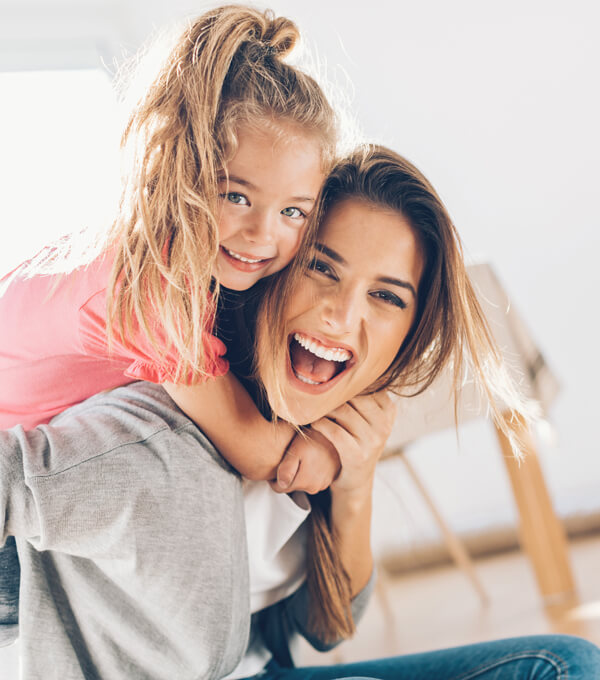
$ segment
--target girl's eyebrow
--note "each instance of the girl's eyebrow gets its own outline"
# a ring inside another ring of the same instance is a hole
[[[382,276],[377,279],[378,281],[403,288],[409,290],[416,300],[416,291],[414,287],[410,282],[392,277]],[[337,252],[322,243],[316,242],[315,248],[336,262],[343,265],[347,264],[346,260]]]
[[[236,183],[254,190],[257,188],[251,181],[242,178],[235,175],[228,175],[224,173],[218,175],[218,181],[227,181]]]
[[[258,191],[258,187],[250,181],[234,175],[219,174],[217,178],[219,182],[224,181],[234,182],[235,183],[255,191]],[[286,200],[305,203],[315,203],[315,197],[298,196],[293,196]]]

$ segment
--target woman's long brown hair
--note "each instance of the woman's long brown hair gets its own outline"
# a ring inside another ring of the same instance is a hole
[[[321,224],[335,205],[347,199],[354,199],[402,215],[410,224],[420,245],[425,264],[417,295],[417,312],[412,326],[390,366],[370,388],[369,393],[387,389],[408,398],[425,390],[441,372],[451,367],[456,398],[468,370],[489,402],[492,416],[498,427],[511,440],[514,452],[519,453],[519,444],[510,425],[513,420],[531,416],[531,407],[521,396],[509,377],[467,274],[460,239],[444,205],[432,186],[419,170],[406,159],[383,147],[364,146],[337,164],[324,184],[313,218]],[[335,547],[336,539],[330,523],[328,492],[317,495],[311,514],[311,528],[308,551],[308,584],[313,604],[312,631],[329,641],[347,637],[353,633],[349,581]],[[300,285],[310,257],[312,243],[307,241],[289,271],[281,275],[265,296],[258,321],[262,355],[269,355],[268,361],[259,360],[259,371],[271,394],[279,401],[282,395],[273,367],[286,360],[285,309],[296,285]]]

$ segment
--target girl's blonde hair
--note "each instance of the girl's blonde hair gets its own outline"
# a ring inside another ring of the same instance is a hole
[[[360,148],[335,166],[325,182],[313,218],[322,223],[334,206],[347,199],[357,199],[387,211],[392,210],[402,215],[410,224],[420,245],[424,260],[424,268],[417,294],[417,312],[412,326],[390,366],[369,389],[369,394],[386,388],[408,398],[425,390],[443,370],[451,366],[456,406],[466,373],[471,374],[489,403],[493,419],[512,444],[517,455],[519,449],[511,423],[531,414],[531,405],[525,402],[509,377],[467,274],[460,239],[444,205],[432,186],[419,170],[403,157],[383,147],[370,146]],[[350,635],[354,630],[350,605],[350,584],[337,554],[330,524],[328,491],[315,497],[311,515],[312,529],[309,542],[308,583],[313,600],[321,605],[313,609],[313,631],[331,640]],[[282,395],[272,366],[281,364],[289,350],[285,336],[285,308],[311,257],[312,243],[307,240],[289,271],[279,277],[265,295],[258,320],[262,356],[267,347],[268,362],[260,361],[260,373],[269,385],[269,391],[280,400]]]
[[[218,174],[236,151],[238,129],[241,124],[278,126],[283,123],[319,140],[324,170],[329,168],[335,153],[335,115],[320,87],[312,77],[283,61],[299,40],[298,28],[288,19],[243,6],[230,5],[211,10],[194,21],[183,32],[130,117],[121,143],[131,151],[131,169],[127,174],[118,217],[107,240],[116,253],[107,295],[109,341],[116,325],[125,339],[137,325],[162,356],[171,347],[181,359],[172,380],[194,381],[207,372],[202,335],[212,329],[218,284],[212,277],[219,241],[217,220]]]

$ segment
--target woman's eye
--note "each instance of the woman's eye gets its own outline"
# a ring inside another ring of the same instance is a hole
[[[376,298],[384,302],[398,307],[404,310],[407,306],[407,303],[401,298],[395,294],[390,291],[386,290],[380,290],[378,291],[374,291],[371,295]]]
[[[335,278],[335,274],[330,266],[325,262],[317,258],[313,258],[309,264],[309,269],[325,275],[331,278]]]
[[[239,193],[235,192],[229,192],[221,195],[221,197],[234,204],[239,205],[248,205],[249,203],[248,199],[243,195]]]
[[[299,209],[295,207],[289,207],[282,210],[281,214],[287,217],[294,219],[302,218],[307,217],[305,213]]]

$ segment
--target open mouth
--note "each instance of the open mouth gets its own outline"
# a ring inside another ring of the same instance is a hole
[[[301,382],[310,386],[319,386],[328,384],[343,373],[353,362],[353,352],[346,347],[339,347],[327,346],[314,337],[296,331],[290,336],[289,352],[291,367],[294,375]]]

